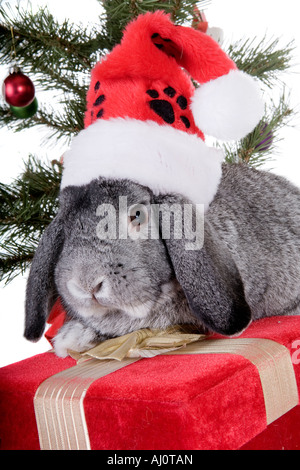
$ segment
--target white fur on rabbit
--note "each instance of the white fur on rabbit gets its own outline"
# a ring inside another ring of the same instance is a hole
[[[98,205],[109,204],[115,207],[118,221],[119,196],[127,196],[129,207],[140,203],[150,211],[151,204],[187,204],[180,195],[156,196],[147,188],[127,180],[110,180],[99,178],[84,186],[66,188],[61,192],[59,212],[43,235],[32,263],[27,286],[25,338],[36,340],[42,335],[50,310],[59,295],[70,320],[59,330],[54,343],[57,355],[65,356],[68,349],[80,351],[90,348],[103,339],[121,335],[144,327],[163,328],[175,324],[192,323],[201,330],[208,330],[230,335],[240,332],[253,320],[272,315],[300,314],[300,191],[283,178],[242,165],[225,164],[217,193],[204,218],[204,244],[201,250],[185,250],[185,238],[154,239],[115,238],[99,239],[97,228],[99,221]]]

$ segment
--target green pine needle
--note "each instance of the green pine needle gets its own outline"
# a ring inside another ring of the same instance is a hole
[[[57,212],[58,208],[58,198],[61,176],[61,165],[57,162],[53,162],[49,164],[45,164],[31,155],[25,165],[24,173],[10,185],[0,184],[0,280],[8,282],[14,278],[14,273],[24,272],[31,261],[39,240],[44,230],[49,224]]]
[[[275,39],[270,41],[265,37],[259,40],[257,38],[240,40],[228,47],[228,54],[236,64],[239,69],[257,78],[265,85],[272,87],[280,78],[282,72],[284,72],[291,67],[292,58],[295,47],[293,40],[283,48],[279,48],[279,39]]]

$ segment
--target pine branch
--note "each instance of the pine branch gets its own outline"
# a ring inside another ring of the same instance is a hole
[[[159,9],[163,10],[167,13],[171,14],[171,18],[176,24],[191,23],[193,18],[195,5],[202,11],[210,2],[207,0],[191,0],[187,1],[177,0],[132,0],[125,2],[121,0],[103,0],[102,2],[105,13],[104,19],[107,37],[110,38],[112,45],[119,43],[122,37],[122,32],[126,25],[140,14],[143,14],[149,11],[153,12]]]
[[[269,42],[265,36],[262,40],[252,39],[241,40],[229,46],[227,52],[239,69],[259,79],[264,84],[270,87],[280,80],[280,74],[291,67],[292,58],[292,54],[295,48],[293,41],[289,43],[283,48],[278,48],[279,38]]]
[[[26,245],[26,240],[20,241],[20,239],[16,245],[14,242],[7,243],[5,247],[5,251],[3,252],[0,251],[0,280],[7,284],[20,274],[24,274],[26,270],[30,266],[36,247]],[[20,251],[20,246],[22,247]]]
[[[9,107],[0,105],[0,127],[6,127],[16,132],[19,132],[34,127],[38,125],[47,127],[49,131],[49,138],[65,139],[68,143],[72,136],[78,133],[84,127],[83,118],[84,120],[85,102],[75,100],[73,97],[66,99],[61,104],[61,112],[55,111],[49,104],[46,109],[44,105],[39,105],[39,109],[35,115],[26,119],[20,119],[13,115]]]
[[[61,165],[56,162],[50,165],[44,164],[31,155],[26,165],[24,173],[10,185],[5,185],[0,182],[0,235],[4,235],[9,229],[17,232],[21,229],[22,233],[28,235],[36,230],[42,232],[52,219],[57,210],[58,204],[58,197],[61,174]]]
[[[66,20],[61,26],[49,12],[46,8],[40,9],[37,14],[17,8],[13,12],[11,8],[0,7],[0,46],[0,59],[3,63],[12,64],[12,46],[11,25],[13,29],[15,50],[18,63],[24,73],[28,73],[36,85],[41,85],[43,90],[55,90],[57,104],[54,108],[39,103],[39,109],[33,117],[26,119],[19,119],[14,116],[7,105],[0,105],[0,126],[7,126],[16,131],[40,125],[48,127],[50,131],[50,137],[69,138],[83,128],[83,120],[86,103],[86,95],[90,71],[97,58],[98,49],[108,44],[103,35],[96,31],[95,27],[90,30],[81,26],[77,27]]]
[[[58,198],[61,176],[61,166],[57,161],[50,164],[44,164],[33,156],[30,156],[26,164],[24,173],[10,185],[0,184],[0,280],[10,281],[17,274],[24,271],[28,266],[31,261],[38,244],[40,237],[57,212],[58,208]]]
[[[7,6],[6,10],[0,6],[0,21],[1,25],[0,32],[0,60],[4,63],[11,63],[11,47],[12,43],[11,32],[11,25],[13,29],[15,41],[16,57],[21,61],[20,66],[28,68],[34,67],[33,71],[38,72],[47,64],[49,69],[55,68],[56,70],[60,70],[89,73],[96,59],[96,55],[99,48],[105,48],[108,44],[107,39],[99,31],[102,25],[95,26],[91,31],[81,25],[76,26],[66,19],[61,25],[48,10],[47,8],[42,8],[35,14],[28,9],[23,11],[20,7],[15,7],[13,12],[11,7]]]
[[[265,116],[252,132],[239,142],[232,144],[224,144],[223,147],[226,157],[226,161],[230,163],[235,162],[241,162],[246,163],[254,167],[260,167],[267,162],[271,162],[274,157],[278,143],[281,141],[280,130],[284,127],[290,124],[291,119],[295,113],[291,108],[289,104],[289,98],[287,98],[285,92],[283,92],[277,105],[272,101],[268,108],[265,112]]]

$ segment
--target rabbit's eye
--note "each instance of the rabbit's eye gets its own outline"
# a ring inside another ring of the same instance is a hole
[[[131,229],[135,229],[136,231],[140,231],[140,226],[146,224],[148,221],[148,212],[146,208],[141,205],[137,206],[135,206],[131,208],[130,208],[129,212],[128,221]]]
[[[142,216],[140,211],[136,211],[134,215],[130,215],[130,221],[136,223],[134,224],[139,224],[143,223],[143,213]]]

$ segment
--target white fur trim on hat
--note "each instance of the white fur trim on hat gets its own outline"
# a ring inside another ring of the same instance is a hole
[[[128,179],[149,187],[156,194],[162,194],[177,193],[181,194],[196,204],[204,204],[206,209],[214,197],[221,178],[221,165],[223,158],[222,151],[207,146],[199,137],[173,128],[167,125],[160,125],[152,121],[142,121],[131,119],[116,118],[109,120],[98,120],[82,131],[74,138],[70,150],[64,154],[64,169],[62,179],[61,190],[70,185],[78,186],[87,184],[100,176],[112,179]]]
[[[264,107],[258,83],[252,77],[245,73],[238,70],[232,70],[227,74],[203,84],[196,90],[192,99],[192,103],[191,107],[196,124],[204,133],[223,140],[235,140],[243,138],[252,131],[264,114]]]

